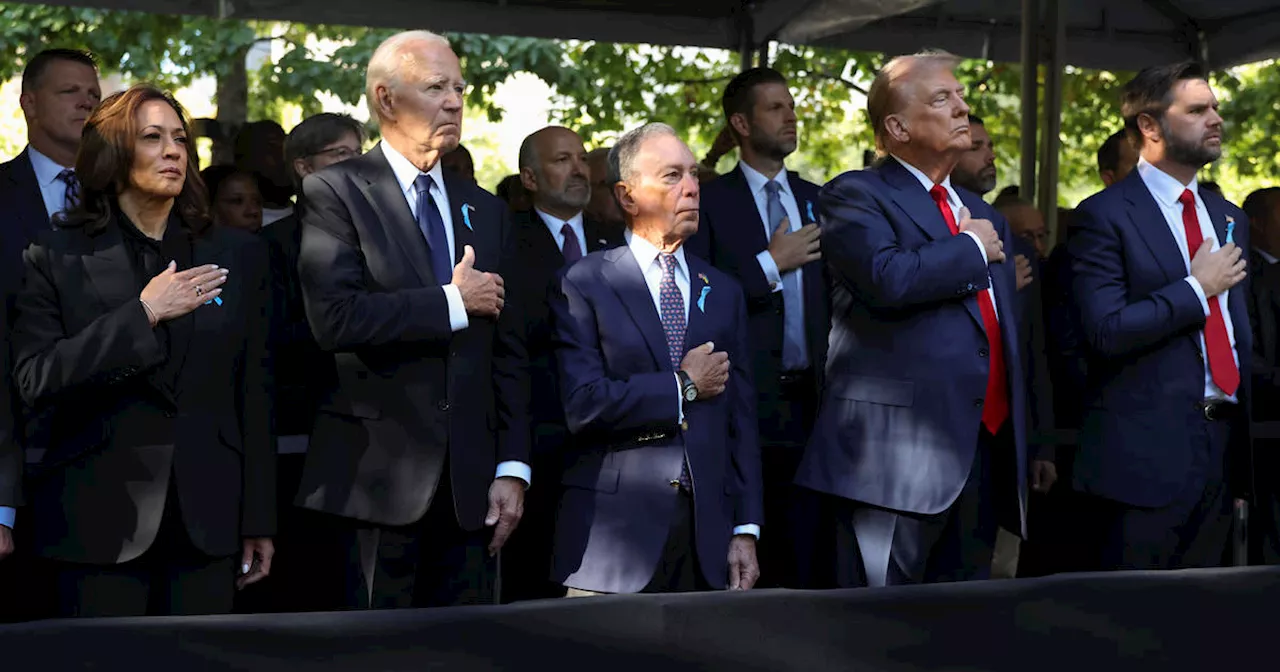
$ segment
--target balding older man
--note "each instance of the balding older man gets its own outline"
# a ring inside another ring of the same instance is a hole
[[[832,278],[832,324],[825,396],[819,418],[797,475],[797,483],[839,497],[838,579],[843,586],[896,584],[985,578],[989,572],[997,524],[1023,532],[1026,489],[1024,386],[1013,302],[1015,283],[1012,263],[1005,263],[1004,242],[1010,238],[1004,219],[973,193],[953,188],[949,177],[961,153],[971,148],[967,105],[953,71],[954,57],[931,53],[892,59],[874,79],[867,101],[878,147],[889,156],[878,168],[843,174],[823,188],[819,201],[826,267]]]
[[[628,223],[627,245],[588,255],[564,271],[550,299],[561,393],[571,440],[555,539],[554,578],[572,589],[571,594],[653,592],[751,588],[759,576],[755,548],[762,518],[761,467],[747,341],[746,306],[742,290],[734,280],[682,248],[699,224],[699,188],[697,160],[668,125],[650,124],[623,135],[610,153],[611,171],[621,179],[614,189]]]
[[[367,70],[367,100],[383,140],[367,154],[321,170],[305,179],[300,279],[309,320],[320,347],[333,352],[336,368],[314,427],[297,502],[303,506],[348,519],[351,536],[350,601],[353,606],[400,607],[493,602],[496,553],[518,521],[530,472],[523,328],[517,311],[507,311],[502,276],[515,253],[514,239],[504,203],[463,178],[441,170],[440,157],[458,145],[465,87],[458,60],[445,39],[427,32],[405,32],[389,38],[374,52]]]

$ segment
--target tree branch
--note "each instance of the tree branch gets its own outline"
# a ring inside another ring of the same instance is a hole
[[[679,79],[672,82],[674,84],[708,84],[721,82],[731,80],[736,74],[734,75],[727,75],[713,78],[699,79]]]
[[[864,95],[868,94],[867,90],[854,82],[837,75],[819,72],[813,72],[808,74],[816,78],[823,79],[840,83]]]

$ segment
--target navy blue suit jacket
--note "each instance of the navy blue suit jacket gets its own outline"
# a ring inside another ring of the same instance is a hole
[[[698,232],[687,242],[686,248],[737,279],[746,293],[754,372],[761,418],[768,418],[779,395],[778,383],[784,335],[784,309],[782,292],[773,292],[756,258],[769,244],[756,202],[742,171],[739,167],[702,186],[701,207]],[[821,389],[830,323],[830,302],[822,261],[814,261],[802,267],[806,336],[811,365],[816,373],[817,390]],[[801,226],[816,222],[819,186],[801,179],[796,173],[788,173],[788,180],[800,212]]]
[[[1186,278],[1188,274],[1175,238],[1137,170],[1125,179],[1080,204],[1068,244],[1073,280],[1073,301],[1086,352],[1088,377],[1085,406],[1073,479],[1078,489],[1135,506],[1157,507],[1170,503],[1182,487],[1194,452],[1203,448],[1187,429],[1203,419],[1198,405],[1204,400],[1204,367],[1197,339],[1206,322],[1203,307]],[[1229,291],[1228,306],[1233,324],[1241,376],[1240,403],[1248,404],[1252,340],[1247,311],[1248,286],[1243,283]],[[1242,211],[1211,191],[1199,190],[1220,243],[1225,245],[1227,217],[1235,219],[1234,241],[1248,254],[1248,220]],[[1233,434],[1233,449],[1249,451],[1247,414],[1242,414]],[[1207,236],[1209,223],[1200,222]]]
[[[968,479],[977,446],[989,369],[988,344],[976,296],[992,279],[1009,381],[1011,430],[1016,450],[1016,483],[996,483],[999,488],[1017,489],[1018,511],[1001,511],[1000,523],[1010,530],[1024,530],[1026,491],[1025,383],[1014,302],[1015,286],[1013,262],[986,264],[970,236],[952,235],[927,190],[893,158],[876,168],[842,174],[822,189],[818,205],[822,225],[824,258],[832,285],[832,324],[826,388],[818,420],[797,474],[797,484],[889,510],[932,515],[950,508]],[[956,189],[974,217],[991,220],[1009,250],[1011,238],[1005,218],[975,195]]]
[[[574,588],[611,593],[638,592],[652,579],[668,535],[679,492],[670,485],[680,475],[683,457],[687,454],[693,482],[697,555],[706,581],[714,587],[727,586],[727,550],[734,525],[763,522],[760,457],[757,436],[754,395],[747,353],[745,304],[738,283],[694,255],[686,255],[691,283],[686,349],[711,341],[728,354],[732,367],[726,391],[713,398],[684,404],[685,426],[679,423],[679,393],[661,321],[635,257],[626,246],[590,254],[564,271],[550,298],[559,380],[568,428],[575,437],[563,482],[566,487],[557,521],[553,579]]]

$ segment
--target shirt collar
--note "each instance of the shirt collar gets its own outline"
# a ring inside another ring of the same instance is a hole
[[[925,173],[895,155],[889,155],[899,163],[912,175],[916,178],[927,192],[931,192],[935,184]],[[940,183],[947,192],[949,201],[954,205],[960,204],[959,198],[951,184],[950,174]]]
[[[632,231],[627,229],[624,234],[629,249],[638,262],[642,271],[647,271],[656,261],[660,253],[657,247],[640,236],[633,235]],[[684,250],[683,245],[674,252],[677,263],[677,271],[687,276]]]
[[[1154,198],[1163,205],[1169,206],[1179,203],[1179,199],[1184,191],[1188,189],[1198,198],[1198,181],[1194,177],[1189,185],[1184,185],[1176,179],[1145,160],[1145,158],[1140,158],[1137,167],[1140,176]]]
[[[380,141],[384,154],[401,188],[402,193],[412,193],[416,179],[422,172],[405,157],[384,140]],[[431,176],[436,187],[443,192],[444,186],[441,162],[437,161],[433,167],[426,173]]]
[[[790,193],[786,170],[785,166],[772,180],[750,166],[745,161],[740,161],[739,164],[751,192],[753,194],[763,191],[768,182],[772,181],[777,182],[780,186],[780,193]]]
[[[541,219],[553,232],[558,233],[560,232],[564,223],[569,223],[575,230],[583,228],[583,215],[581,211],[567,220],[562,220],[543,211],[535,207],[534,210]]]
[[[66,168],[60,165],[36,149],[32,146],[28,145],[27,151],[36,176],[38,184],[42,186],[48,186],[58,179],[58,175]]]

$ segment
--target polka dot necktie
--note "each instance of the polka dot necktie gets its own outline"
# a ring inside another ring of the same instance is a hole
[[[661,309],[661,317],[673,370],[679,370],[683,358],[686,327],[685,302],[675,279],[675,270],[678,263],[672,254],[660,254],[659,259],[663,272],[659,290],[659,301]],[[682,468],[678,481],[681,488],[688,492],[692,492],[692,482],[687,457],[683,460]]]

